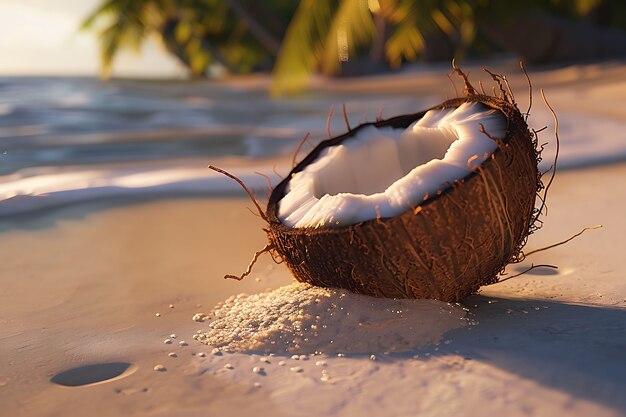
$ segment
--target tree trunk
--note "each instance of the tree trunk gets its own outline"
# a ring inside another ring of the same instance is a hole
[[[370,50],[369,56],[371,61],[375,64],[381,64],[384,62],[385,44],[387,40],[387,33],[388,25],[385,16],[381,13],[375,13],[374,16],[374,21],[377,33],[375,38],[372,43]]]

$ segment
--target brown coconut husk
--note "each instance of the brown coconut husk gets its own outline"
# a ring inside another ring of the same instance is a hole
[[[508,123],[506,134],[503,139],[491,138],[498,142],[498,148],[485,162],[473,168],[472,173],[431,195],[427,195],[411,209],[397,216],[377,219],[342,227],[297,228],[285,226],[277,216],[279,204],[291,176],[313,162],[325,148],[337,145],[350,138],[366,126],[405,128],[422,117],[429,110],[362,125],[340,136],[323,141],[296,166],[286,178],[273,189],[265,213],[269,226],[266,230],[270,243],[264,250],[278,254],[299,281],[326,287],[340,287],[358,293],[379,297],[406,298],[428,298],[451,302],[460,300],[476,292],[481,286],[494,283],[507,264],[521,260],[523,256],[521,250],[529,234],[536,229],[537,211],[535,207],[535,197],[542,187],[538,166],[539,156],[536,137],[529,130],[510,93],[501,85],[499,97],[477,93],[462,72],[467,96],[449,100],[431,109],[455,108],[466,102],[478,102],[502,112]]]
[[[481,94],[475,90],[464,73],[452,63],[453,69],[464,81],[464,97],[455,98],[421,112],[363,124],[351,130],[347,122],[348,132],[321,142],[272,190],[265,213],[261,208],[248,188],[236,176],[213,166],[208,167],[237,181],[248,194],[268,227],[264,229],[270,242],[254,255],[252,262],[241,276],[226,275],[225,278],[241,279],[250,274],[252,267],[260,255],[267,251],[277,263],[284,262],[299,281],[325,287],[340,287],[358,293],[379,297],[402,298],[425,298],[456,302],[478,291],[481,286],[497,282],[507,264],[524,261],[522,249],[529,235],[541,227],[540,216],[544,210],[548,188],[554,178],[554,168],[548,186],[544,188],[538,168],[542,148],[538,147],[536,130],[530,131],[526,123],[532,101],[531,94],[528,110],[522,115],[517,107],[511,90],[505,77],[487,71],[497,84],[499,93],[486,94],[481,83]],[[314,161],[325,148],[342,143],[367,126],[405,128],[421,118],[430,110],[457,107],[466,102],[478,102],[502,112],[507,121],[505,138],[494,138],[483,128],[482,132],[496,142],[498,147],[483,163],[474,166],[475,155],[467,161],[473,172],[431,195],[426,195],[407,211],[394,217],[380,218],[342,227],[295,228],[284,225],[278,217],[278,207],[291,177]],[[541,200],[540,208],[535,207],[535,197]]]

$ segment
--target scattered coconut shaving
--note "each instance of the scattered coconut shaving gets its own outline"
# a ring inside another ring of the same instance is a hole
[[[431,300],[383,299],[355,294],[343,290],[315,287],[308,284],[294,283],[272,291],[251,295],[242,294],[232,297],[217,305],[207,318],[208,330],[195,334],[194,339],[222,350],[245,352],[298,353],[321,353],[325,354],[346,353],[402,352],[411,350],[419,346],[440,340],[444,332],[466,325],[465,311],[459,306]]]

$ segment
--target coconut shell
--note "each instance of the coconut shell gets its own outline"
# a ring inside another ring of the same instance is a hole
[[[324,287],[338,287],[370,296],[397,298],[424,298],[455,302],[477,292],[481,286],[495,282],[506,265],[518,259],[522,248],[533,225],[536,194],[541,186],[536,143],[516,105],[511,101],[485,95],[471,94],[466,97],[449,100],[431,109],[457,107],[466,102],[478,102],[502,112],[508,123],[505,137],[501,139],[495,152],[467,176],[421,201],[415,201],[415,208],[393,217],[376,219],[341,227],[296,228],[284,225],[278,217],[278,206],[291,176],[313,162],[325,148],[339,144],[352,137],[365,126],[405,128],[422,117],[428,110],[360,126],[343,135],[323,141],[295,167],[287,177],[275,187],[269,199],[266,214],[269,224],[267,231],[272,249],[282,258],[297,280]]]

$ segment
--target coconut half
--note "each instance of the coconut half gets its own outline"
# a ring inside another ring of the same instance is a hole
[[[381,297],[406,298],[428,298],[446,301],[457,301],[477,291],[480,286],[495,282],[503,268],[518,257],[534,222],[535,196],[541,186],[536,143],[514,102],[504,94],[500,97],[481,95],[470,89],[466,97],[449,100],[429,110],[362,125],[343,135],[322,142],[294,168],[286,178],[274,188],[267,206],[269,249],[281,257],[298,280],[325,287],[341,287],[359,293]]]

